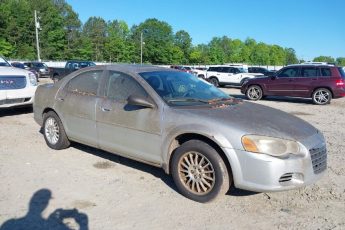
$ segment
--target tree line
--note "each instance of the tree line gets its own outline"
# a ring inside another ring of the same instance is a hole
[[[161,64],[212,64],[235,63],[245,63],[257,65],[283,65],[299,63],[294,49],[258,42],[251,37],[243,41],[225,36],[221,37],[215,37],[207,44],[193,45],[191,37],[187,31],[181,30],[174,33],[172,26],[166,22],[151,18],[146,20],[138,25],[129,26],[125,21],[119,20],[106,21],[100,17],[91,17],[82,25],[78,15],[65,0],[0,0],[0,54],[13,59],[21,59],[36,60],[34,9],[38,11],[40,26],[39,36],[40,40],[41,58],[45,60],[60,60],[77,59],[99,61],[129,63],[139,63],[141,50],[141,35],[143,39],[143,59],[144,63]],[[313,61],[323,61],[338,62],[338,64],[345,65],[345,58],[335,59],[331,57],[319,56]]]

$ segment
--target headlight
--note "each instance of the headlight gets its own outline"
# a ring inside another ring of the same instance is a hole
[[[32,86],[37,86],[37,82],[36,77],[33,73],[29,73],[29,79]]]
[[[251,152],[257,153],[261,153],[277,157],[284,158],[289,156],[289,154],[297,155],[301,156],[305,156],[308,150],[300,143],[295,141],[283,139],[264,136],[252,135],[246,135],[242,137],[242,144],[245,150]]]

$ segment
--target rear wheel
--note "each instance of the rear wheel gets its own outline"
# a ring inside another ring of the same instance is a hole
[[[318,105],[322,105],[329,104],[332,98],[332,94],[329,89],[324,88],[320,88],[315,90],[312,96],[313,103]]]
[[[184,143],[177,149],[172,158],[171,166],[172,176],[177,187],[181,194],[188,198],[202,203],[211,201],[220,195],[224,194],[229,190],[230,181],[227,168],[224,162],[216,150],[204,142],[197,140],[192,140]]]
[[[249,86],[246,92],[246,95],[248,99],[255,101],[259,100],[263,97],[263,93],[261,87],[257,85],[251,85],[253,86]]]
[[[209,82],[215,86],[218,87],[219,86],[219,82],[217,78],[213,77],[211,78],[210,78]]]
[[[50,111],[44,115],[43,129],[45,141],[50,148],[58,150],[63,149],[69,147],[70,143],[66,134],[62,123],[60,119],[56,113],[52,111]]]

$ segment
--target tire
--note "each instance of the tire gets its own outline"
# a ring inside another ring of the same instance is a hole
[[[70,141],[69,141],[64,129],[63,125],[60,119],[56,113],[52,111],[47,112],[49,113],[44,114],[43,128],[43,132],[44,138],[48,146],[53,149],[58,150],[64,149],[69,147],[70,145]]]
[[[228,191],[231,183],[232,177],[230,177],[226,166],[223,160],[216,150],[204,142],[197,140],[191,140],[184,143],[179,147],[176,150],[172,157],[171,166],[172,177],[180,193],[186,197],[195,201],[203,203],[211,201],[224,194]]]
[[[250,100],[256,101],[261,99],[263,97],[263,93],[261,87],[257,85],[252,85],[250,86],[249,86],[246,92],[246,97]]]
[[[324,105],[329,104],[332,98],[332,94],[331,91],[325,88],[321,88],[317,89],[313,92],[312,97],[313,103],[319,105]]]
[[[219,87],[219,82],[217,78],[213,77],[211,78],[210,78],[209,82],[215,86],[215,87]]]

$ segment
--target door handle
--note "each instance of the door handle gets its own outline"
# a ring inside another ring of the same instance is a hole
[[[64,98],[57,98],[58,101],[64,101]]]
[[[101,107],[101,110],[104,112],[110,112],[111,110],[111,109],[103,107]]]

